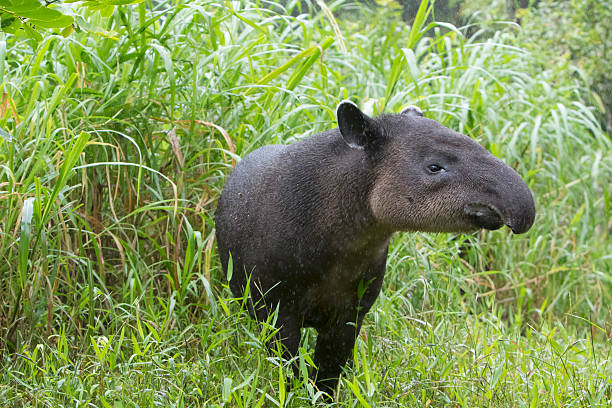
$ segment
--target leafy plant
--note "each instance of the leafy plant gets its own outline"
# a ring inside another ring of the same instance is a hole
[[[44,33],[49,29],[61,29],[61,35],[68,36],[73,32],[76,15],[72,8],[57,8],[63,4],[61,0],[45,0],[44,4],[39,0],[5,0],[0,6],[0,30],[12,34],[18,34],[22,33],[29,38],[37,42],[42,41]],[[145,0],[65,0],[63,3],[79,3],[80,7],[85,7],[91,12],[98,12],[105,17],[109,17],[113,12],[116,6],[140,3]],[[83,24],[87,28],[87,23]]]

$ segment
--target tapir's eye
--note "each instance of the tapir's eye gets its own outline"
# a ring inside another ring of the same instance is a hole
[[[436,164],[432,164],[426,167],[430,173],[438,173],[446,169]]]

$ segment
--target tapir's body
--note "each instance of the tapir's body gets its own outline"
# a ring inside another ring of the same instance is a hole
[[[335,385],[342,366],[349,356],[363,319],[380,292],[384,275],[389,240],[393,232],[400,230],[467,232],[482,228],[495,229],[507,224],[516,232],[524,232],[532,225],[535,212],[531,193],[517,173],[472,140],[422,116],[417,110],[410,109],[400,114],[370,118],[347,101],[338,107],[339,128],[315,135],[288,146],[266,146],[251,153],[240,162],[229,177],[220,198],[216,215],[217,238],[222,264],[226,271],[230,254],[234,265],[229,287],[236,296],[242,296],[250,279],[251,311],[260,322],[278,307],[278,337],[286,348],[286,357],[297,354],[301,327],[314,327],[318,332],[314,361],[318,367],[317,385],[329,392]]]

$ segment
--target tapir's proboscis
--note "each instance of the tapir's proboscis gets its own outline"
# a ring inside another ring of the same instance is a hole
[[[346,101],[339,104],[337,110],[338,127],[288,145],[270,145],[257,149],[241,160],[228,178],[219,200],[215,218],[219,254],[225,272],[231,255],[233,267],[230,288],[235,296],[243,296],[249,282],[250,312],[258,321],[264,321],[278,309],[276,340],[282,343],[286,359],[297,355],[302,327],[314,327],[318,333],[313,361],[318,369],[311,374],[318,388],[332,394],[343,366],[351,354],[364,317],[378,297],[383,281],[390,238],[395,231],[472,232],[483,228],[493,230],[506,225],[516,234],[526,232],[533,223],[535,215],[534,200],[528,187],[515,171],[473,140],[423,116],[419,109],[411,106],[399,114],[385,114],[371,118],[352,103]]]

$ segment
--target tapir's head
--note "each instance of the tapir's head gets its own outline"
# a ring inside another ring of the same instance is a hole
[[[526,184],[514,170],[470,138],[447,128],[435,121],[425,118],[417,108],[408,108],[400,114],[370,118],[352,103],[344,101],[337,107],[337,116],[340,132],[348,145],[368,156],[375,169],[369,199],[373,217],[381,224],[395,230],[413,230],[437,232],[468,232],[483,228],[492,230],[508,225],[514,233],[525,233],[534,222],[535,208],[532,195]]]

